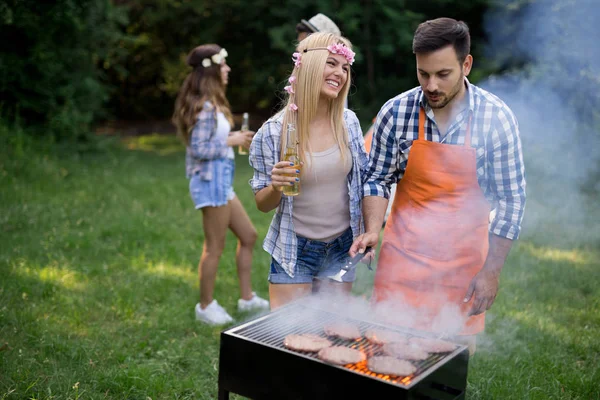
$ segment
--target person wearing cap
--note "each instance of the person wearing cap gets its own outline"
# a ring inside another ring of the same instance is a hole
[[[307,21],[307,20],[301,18],[301,22],[296,25],[297,40],[300,42],[312,33],[320,32],[331,33],[338,36],[342,36],[339,27],[329,18],[322,13],[318,13]],[[344,107],[348,109],[348,98],[345,99]]]
[[[341,36],[341,32],[337,25],[329,18],[322,13],[318,13],[307,21],[308,20],[303,19],[296,25],[297,39],[299,43],[301,41],[312,33],[323,32],[332,33],[338,36]]]

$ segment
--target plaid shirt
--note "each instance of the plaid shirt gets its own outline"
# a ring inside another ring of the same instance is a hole
[[[226,159],[230,148],[223,139],[215,137],[217,126],[217,120],[216,109],[212,103],[206,100],[201,111],[198,115],[190,137],[190,143],[186,149],[186,176],[189,178],[198,173],[203,180],[212,180],[212,174],[211,161],[217,159]]]
[[[254,174],[250,184],[255,194],[271,184],[271,172],[274,165],[280,161],[280,141],[282,126],[283,114],[279,113],[267,121],[259,130],[254,137],[249,152],[250,165],[254,168]],[[362,180],[368,164],[368,156],[366,152],[361,128],[355,113],[349,110],[344,111],[344,120],[349,136],[349,146],[352,157],[352,169],[348,176],[348,185],[350,204],[350,224],[354,238],[364,232],[364,227],[361,210],[362,194]],[[283,195],[263,243],[263,249],[269,253],[283,268],[293,278],[297,255],[297,237],[295,233],[293,222],[293,197]]]
[[[428,141],[458,145],[464,145],[468,113],[473,112],[471,146],[476,149],[476,168],[478,182],[486,198],[496,210],[496,215],[490,225],[490,232],[509,239],[515,239],[519,236],[526,198],[525,193],[526,182],[517,120],[507,105],[494,95],[470,83],[465,78],[469,106],[459,114],[451,124],[445,136],[441,135],[435,121],[433,110],[429,106],[420,87],[415,88],[387,101],[380,111],[376,120],[368,170],[364,182],[364,195],[389,198],[390,186],[401,179],[405,171],[413,141],[418,138],[418,128],[419,108],[423,107],[426,112],[425,134]]]

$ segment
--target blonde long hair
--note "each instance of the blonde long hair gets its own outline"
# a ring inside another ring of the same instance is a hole
[[[291,76],[297,79],[293,85],[295,94],[287,93],[287,99],[283,101],[285,105],[281,112],[284,112],[281,136],[281,159],[283,159],[286,145],[286,132],[288,123],[293,123],[296,129],[299,156],[301,160],[305,160],[306,154],[311,152],[309,144],[309,125],[316,115],[323,82],[323,75],[327,59],[331,54],[325,49],[305,52],[306,49],[323,48],[333,44],[343,44],[351,49],[351,44],[346,38],[330,33],[313,33],[299,43],[297,50],[301,55],[301,64],[294,67]],[[343,163],[348,158],[348,134],[343,118],[344,107],[351,82],[350,69],[347,79],[337,98],[330,100],[327,106],[331,126],[336,142],[340,149]],[[299,109],[295,112],[289,108],[294,103]]]
[[[184,81],[176,99],[172,121],[177,128],[178,135],[185,145],[189,145],[191,131],[196,121],[197,116],[202,110],[205,101],[209,101],[223,113],[233,127],[233,120],[229,103],[225,95],[225,85],[221,76],[221,65],[212,63],[207,67],[202,66],[202,61],[221,51],[221,47],[215,44],[206,44],[194,48],[187,56],[186,63],[193,68]]]

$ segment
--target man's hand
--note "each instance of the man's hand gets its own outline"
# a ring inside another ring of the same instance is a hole
[[[480,314],[491,308],[497,294],[499,282],[499,274],[493,271],[489,271],[484,268],[473,278],[470,284],[465,297],[463,301],[466,303],[474,296],[474,300],[471,308],[467,316],[471,316]]]
[[[359,253],[364,253],[367,247],[373,248],[365,255],[361,261],[366,264],[371,262],[375,255],[375,249],[378,243],[379,239],[379,234],[368,232],[357,237],[354,241],[349,251],[349,255],[352,257]]]

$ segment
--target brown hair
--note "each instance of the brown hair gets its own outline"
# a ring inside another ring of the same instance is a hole
[[[195,123],[196,118],[198,114],[202,109],[205,101],[209,101],[223,113],[232,126],[233,120],[229,103],[225,95],[225,86],[221,76],[221,65],[211,61],[210,66],[206,67],[202,66],[202,61],[210,58],[221,51],[221,47],[215,44],[206,44],[197,47],[190,52],[187,57],[186,63],[193,68],[184,81],[176,99],[172,122],[176,125],[179,136],[187,146],[189,143],[190,133]]]
[[[296,33],[306,32],[306,33],[310,34],[314,33],[314,31],[308,27],[308,26],[301,22],[296,25]]]
[[[470,38],[469,29],[465,22],[449,18],[439,18],[421,23],[416,29],[413,40],[413,53],[427,53],[435,51],[450,45],[452,45],[457,55],[459,62],[462,63],[470,52]]]

